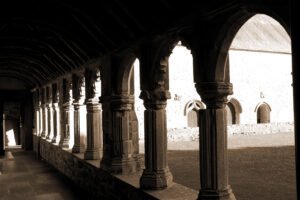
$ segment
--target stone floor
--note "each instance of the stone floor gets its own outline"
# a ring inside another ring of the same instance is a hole
[[[26,200],[75,200],[86,199],[82,192],[71,182],[65,177],[55,169],[44,162],[35,159],[33,152],[26,152],[19,149],[7,152],[5,158],[0,158],[0,200],[20,200],[18,199]]]
[[[228,138],[228,149],[239,149],[253,147],[273,147],[286,146],[290,146],[294,145],[294,134],[292,133],[275,133],[277,134],[273,134],[251,135],[229,135]],[[174,141],[168,143],[168,150],[199,150],[199,141]],[[140,141],[139,148],[140,153],[144,153],[144,143]]]
[[[249,200],[253,199],[260,200],[278,199],[291,200],[295,199],[295,178],[294,149],[293,145],[294,139],[293,134],[274,134],[270,135],[250,136],[233,136],[229,138],[229,153],[230,181],[238,200]],[[42,161],[36,160],[33,152],[26,152],[20,150],[13,150],[6,154],[5,158],[0,158],[0,200],[16,200],[20,199],[25,200],[81,200],[89,199],[86,195],[64,176],[49,165]],[[177,143],[169,144],[168,162],[176,182],[194,189],[198,190],[199,184],[198,143],[186,143]]]

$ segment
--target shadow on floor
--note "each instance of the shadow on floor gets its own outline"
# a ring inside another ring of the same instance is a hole
[[[232,149],[228,151],[229,161],[229,181],[238,200],[269,200],[273,199],[288,200],[292,200],[296,199],[296,191],[294,153],[294,146],[285,146],[283,147],[264,147],[237,149]],[[25,200],[73,200],[90,199],[85,192],[78,188],[67,178],[47,163],[36,160],[33,152],[27,152],[20,150],[11,150],[14,160],[9,160],[0,159],[0,165],[2,160],[2,164],[3,172],[0,176],[0,200],[16,200],[20,199]],[[174,177],[174,181],[181,184],[197,190],[200,188],[199,177],[199,172],[198,151],[177,151],[173,150],[168,152],[168,161],[170,169]]]
[[[66,177],[51,166],[44,162],[35,159],[35,154],[32,152],[25,151],[18,149],[11,149],[10,151],[14,158],[10,160],[6,159],[7,158],[2,159],[3,169],[2,175],[0,175],[0,200],[16,200],[20,199],[25,200],[85,200],[89,198],[85,192],[80,189],[72,182]]]
[[[228,151],[229,161],[229,182],[237,199],[240,200],[270,200],[274,199],[287,200],[296,200],[296,181],[294,155],[294,146],[285,146],[283,147],[261,147],[253,148],[233,149]],[[199,164],[198,151],[169,151],[168,156],[168,161],[170,169],[174,177],[174,181],[199,191],[200,185]]]

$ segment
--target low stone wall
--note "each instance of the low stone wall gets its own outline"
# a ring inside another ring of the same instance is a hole
[[[199,128],[197,127],[195,128],[176,128],[168,129],[168,142],[185,141],[198,141],[199,139]]]
[[[86,198],[97,199],[109,199],[113,200],[122,199],[157,199],[153,197],[143,192],[113,176],[107,172],[99,168],[100,160],[97,167],[97,163],[88,162],[79,158],[68,151],[64,150],[59,147],[48,142],[44,140],[40,140],[40,153],[41,157],[69,178],[76,184],[81,188],[85,190],[90,196]]]
[[[286,123],[279,123],[259,124],[248,124],[234,125],[228,126],[228,134],[231,135],[254,135],[265,134],[284,133],[290,133],[294,132],[294,123],[284,122]]]
[[[286,122],[282,123],[278,123],[260,124],[246,124],[232,125],[228,126],[228,135],[257,135],[262,134],[283,133],[290,133],[294,131],[294,123],[290,122]],[[199,139],[199,128],[197,127],[195,128],[178,128],[168,129],[168,141],[170,142],[185,141],[198,141]]]
[[[62,149],[56,145],[52,144],[47,141],[35,136],[34,141],[40,143],[35,147],[39,147],[40,157],[43,159],[69,178],[82,189],[86,191],[89,195],[88,199],[131,200],[138,200],[171,199],[175,199],[180,196],[184,199],[196,199],[198,192],[184,186],[174,183],[166,190],[154,191],[146,191],[139,189],[139,179],[141,175],[141,171],[134,174],[124,175],[114,175],[100,168],[100,160],[90,161],[83,160],[83,154],[73,154],[68,150]]]

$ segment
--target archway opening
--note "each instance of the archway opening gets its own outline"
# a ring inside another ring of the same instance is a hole
[[[193,78],[193,58],[190,50],[189,50],[179,41],[174,48],[169,58],[169,89],[171,94],[171,98],[168,102],[167,109],[167,118],[168,138],[170,143],[195,141],[198,142],[199,122],[199,110],[205,108],[205,105],[202,103],[199,95],[196,91]],[[169,145],[169,149],[172,149],[172,145]]]
[[[230,169],[240,168],[244,173],[240,173],[236,170],[230,170],[231,184],[237,199],[241,199],[252,198],[250,192],[256,191],[255,199],[267,199],[268,197],[264,191],[269,191],[273,195],[291,199],[295,198],[296,192],[294,179],[286,178],[295,176],[295,170],[286,170],[290,168],[294,169],[294,155],[293,100],[291,66],[291,46],[290,37],[282,26],[274,19],[266,15],[258,14],[250,18],[239,30],[235,36],[228,53],[229,59],[229,65],[230,81],[233,85],[233,94],[228,99],[236,98],[239,101],[243,111],[240,115],[239,124],[234,124],[235,117],[233,104],[229,101],[227,108],[228,126],[228,134],[229,148],[233,148],[238,150],[229,150],[229,161]],[[265,182],[262,184],[258,184],[261,174],[265,174]],[[243,160],[251,160],[251,162],[234,162],[237,158]],[[278,180],[286,185],[286,189],[279,184]],[[255,181],[257,185],[248,185]],[[228,115],[229,111],[232,115]]]
[[[256,110],[257,116],[257,124],[266,123],[270,123],[270,117],[271,107],[266,103],[262,103],[258,105]]]

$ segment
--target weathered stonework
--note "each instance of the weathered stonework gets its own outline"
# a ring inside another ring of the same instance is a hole
[[[103,152],[103,142],[102,119],[102,112],[101,105],[98,99],[101,94],[100,70],[97,68],[93,68],[91,69],[85,69],[85,75],[86,99],[85,101],[87,113],[87,121],[86,119],[87,127],[87,144],[86,149],[83,157],[87,160],[96,160],[102,158]]]
[[[84,189],[89,196],[88,199],[130,200],[153,200],[162,199],[160,200],[174,199],[180,197],[181,199],[192,200],[196,199],[197,195],[197,191],[191,189],[175,183],[170,186],[167,190],[159,191],[144,191],[140,189],[138,184],[141,173],[139,172],[128,175],[113,175],[106,171],[100,168],[100,163],[96,161],[85,161],[82,154],[71,154],[71,152],[49,142],[45,140],[40,140],[40,152],[42,159],[49,163],[70,179],[81,188]],[[36,138],[35,141],[39,141]]]
[[[294,131],[294,123],[290,123],[286,122],[287,123],[277,123],[257,124],[246,124],[234,125],[228,126],[228,135],[256,135],[265,134],[284,133],[293,133]]]
[[[271,116],[271,123],[289,123],[293,121],[293,97],[291,84],[292,80],[291,71],[291,55],[273,52],[266,52],[264,53],[252,51],[244,51],[233,49],[229,51],[230,61],[230,77],[233,84],[233,94],[228,98],[236,98],[240,103],[243,110],[240,114],[240,121],[241,127],[245,125],[245,130],[238,129],[240,133],[248,131],[247,125],[255,127],[257,119],[255,108],[260,102],[264,101],[270,104],[272,109]],[[188,128],[188,120],[186,115],[184,115],[186,103],[192,100],[201,100],[201,98],[197,93],[194,85],[193,74],[193,58],[190,51],[184,46],[179,45],[174,48],[169,60],[169,84],[171,96],[167,103],[166,111],[167,113],[168,139],[173,140],[180,137],[185,139],[185,132],[181,136],[177,135],[173,137],[173,131],[176,135],[177,130],[182,130],[186,132]],[[144,109],[143,102],[137,98],[140,94],[136,93],[136,100],[135,107],[139,122],[140,133],[139,137],[144,140],[144,126],[143,122],[144,116]],[[135,68],[135,90],[140,91],[139,63],[137,60],[134,64]],[[268,79],[264,78],[267,73]],[[251,68],[251,73],[247,70]],[[244,81],[250,79],[254,81]],[[258,130],[260,126],[258,125],[256,129]],[[267,72],[272,71],[271,75]],[[257,81],[253,84],[256,79]]]

